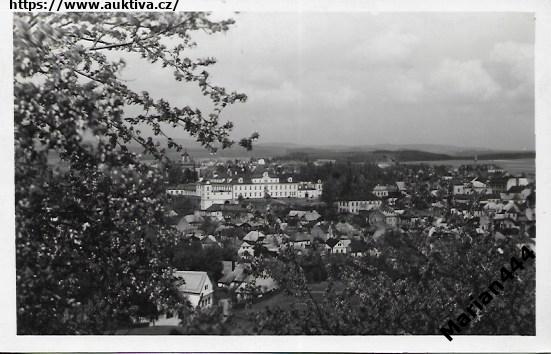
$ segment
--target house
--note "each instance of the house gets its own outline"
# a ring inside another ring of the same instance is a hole
[[[392,188],[393,186],[380,185],[378,184],[373,188],[372,192],[374,195],[380,198],[388,197],[388,196],[391,191],[395,191],[397,188],[398,187]]]
[[[334,226],[335,230],[338,234],[343,235],[350,236],[357,235],[361,232],[357,229],[351,224],[347,222],[339,222]]]
[[[513,186],[506,191],[508,192],[504,192],[500,194],[502,200],[511,200],[524,201],[532,194],[532,190],[530,187],[526,186]]]
[[[502,218],[496,218],[494,219],[494,223],[496,227],[496,229],[500,230],[509,229],[514,229],[512,228],[518,229],[518,226],[515,220],[514,220],[509,217],[504,217]]]
[[[381,210],[385,218],[385,223],[389,226],[394,227],[398,226],[399,222],[399,216],[393,209],[389,208],[381,208]]]
[[[398,191],[390,191],[386,197],[383,197],[383,201],[384,199],[388,205],[393,206],[394,206],[399,199],[403,197],[402,193]]]
[[[220,288],[224,288],[232,290],[238,288],[241,284],[245,282],[249,275],[250,271],[248,265],[240,263],[236,264],[235,262],[227,261],[223,261],[223,276],[219,279],[217,283]]]
[[[501,211],[504,205],[499,201],[490,201],[486,203],[485,203],[483,207],[483,210],[487,212],[487,213],[494,214]]]
[[[492,192],[494,193],[484,195],[481,199],[480,197],[480,204],[483,205],[489,203],[498,203],[501,201],[500,196],[498,193]]]
[[[231,204],[213,204],[204,211],[204,215],[208,216],[215,217],[220,220],[224,219],[230,221],[232,220],[237,221],[243,220],[244,221],[248,221],[251,216],[248,210],[244,208],[239,205]]]
[[[177,280],[175,284],[177,288],[179,295],[183,298],[187,299],[193,308],[200,310],[211,308],[214,304],[214,289],[213,284],[206,271],[175,271],[174,276]],[[153,321],[152,325],[157,326],[174,326],[179,324],[180,320],[177,315],[169,311],[168,313],[161,315],[157,320]]]
[[[514,220],[516,220],[519,215],[521,212],[519,207],[515,202],[511,201],[508,202],[508,203],[504,205],[501,211],[504,215],[506,217],[508,217]]]
[[[505,171],[503,169],[498,167],[498,166],[493,165],[489,167],[488,166],[487,172],[490,174],[501,174]]]
[[[282,246],[284,244],[288,242],[288,236],[284,234],[268,234],[262,241],[262,246],[269,252],[273,254],[277,254],[279,253]]]
[[[293,235],[292,235],[289,241],[293,248],[300,249],[305,249],[310,247],[311,245],[311,235],[303,232],[299,232]]]
[[[303,217],[305,221],[310,222],[316,221],[321,218],[321,216],[317,211],[313,210],[314,211],[309,211],[305,213]]]
[[[241,257],[254,257],[255,255],[255,249],[254,251],[255,246],[255,242],[243,241],[240,246],[237,252],[238,256]]]
[[[327,246],[328,250],[329,253],[338,254],[346,254],[350,252],[349,248],[351,241],[350,239],[343,238],[337,240],[333,247],[332,248],[328,242]],[[332,240],[336,240],[334,239],[329,239]]]
[[[484,183],[480,181],[478,181],[475,177],[470,183],[470,187],[471,187],[473,192],[481,194],[482,193],[491,193],[491,189]]]
[[[399,192],[406,192],[407,190],[406,183],[403,181],[398,181],[395,183],[397,188]]]
[[[295,218],[302,221],[311,222],[318,220],[321,216],[318,212],[314,210],[312,211],[291,210],[290,212],[289,210],[288,216],[291,218]]]
[[[240,263],[236,264],[231,262],[224,262],[225,267],[224,268],[223,275],[218,281],[218,286],[224,288],[234,291],[238,302],[255,297],[261,297],[265,294],[276,290],[278,286],[274,279],[266,275],[257,276],[253,275],[250,264],[246,264]]]
[[[262,239],[266,236],[260,231],[258,231],[254,230],[256,231],[251,231],[245,236],[244,236],[243,240],[252,244],[258,241],[262,241]]]
[[[456,195],[462,195],[467,194],[467,188],[466,184],[461,183],[459,184],[454,184],[453,187],[453,194]]]
[[[387,207],[383,207],[370,211],[367,217],[367,222],[371,225],[387,225],[392,227],[396,227],[399,223],[399,215],[392,209]]]
[[[384,224],[389,226],[394,227],[398,226],[399,220],[399,215],[391,208],[387,207],[383,207],[370,211],[367,215],[367,223],[370,225],[382,225]]]
[[[320,179],[316,183],[312,182],[299,182],[298,190],[297,195],[298,198],[309,199],[317,199],[321,197],[322,193],[323,185]]]
[[[204,309],[212,307],[214,290],[212,282],[206,271],[176,271],[174,274],[175,277],[184,281],[178,286],[179,293],[186,297],[194,308]]]
[[[513,187],[518,186],[525,186],[529,185],[529,182],[527,178],[521,177],[512,177],[507,180],[506,187],[506,191],[508,191]]]
[[[200,241],[203,249],[207,248],[216,247],[221,247],[221,245],[213,235],[209,235],[205,237]]]
[[[195,233],[198,231],[200,226],[204,220],[201,216],[193,214],[189,214],[182,217],[176,226],[176,228],[184,234]]]
[[[366,243],[364,241],[358,240],[352,240],[350,243],[350,255],[354,257],[361,257],[365,255],[366,255],[368,247]]]
[[[255,298],[260,298],[278,289],[278,285],[276,281],[271,277],[266,274],[259,276],[248,275],[244,282],[241,283],[235,290],[236,298],[238,302],[240,302]]]
[[[370,210],[379,207],[382,203],[382,198],[375,196],[372,192],[362,196],[354,196],[348,199],[343,199],[337,202],[338,213],[342,213],[345,212],[349,213],[358,214],[362,210]]]
[[[305,215],[306,211],[298,210],[290,210],[288,214],[289,217],[296,218],[300,219],[301,218]]]
[[[369,225],[380,225],[385,223],[385,216],[379,209],[375,209],[371,211],[370,211],[367,216],[367,221]]]
[[[334,248],[337,244],[339,241],[339,239],[338,238],[330,237],[325,242],[326,248],[326,252],[330,254],[333,253]]]

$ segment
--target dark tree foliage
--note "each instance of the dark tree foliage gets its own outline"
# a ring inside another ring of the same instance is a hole
[[[319,282],[327,280],[327,272],[325,268],[325,265],[319,253],[312,252],[299,260],[299,263],[304,272],[305,277],[308,282]]]
[[[171,163],[166,167],[167,179],[169,184],[172,185],[176,185],[186,183],[185,181],[184,172],[181,167],[177,164]]]
[[[165,198],[163,172],[142,164],[126,145],[130,143],[142,145],[145,153],[162,160],[165,150],[150,137],[144,136],[140,130],[147,125],[156,136],[165,136],[168,148],[183,149],[162,131],[163,126],[177,128],[188,133],[210,150],[231,146],[232,122],[219,122],[223,109],[234,102],[245,101],[246,96],[212,84],[205,68],[216,62],[213,58],[189,59],[184,53],[196,45],[191,36],[197,30],[210,34],[227,31],[233,20],[211,21],[205,13],[101,13],[29,14],[19,13],[14,15],[15,173],[16,255],[17,279],[17,322],[19,334],[48,334],[103,333],[128,325],[139,318],[153,318],[166,307],[174,308],[175,297],[172,288],[172,271],[167,250],[174,246],[177,235],[163,223]],[[154,98],[145,91],[133,91],[119,77],[125,61],[111,59],[121,52],[138,54],[146,65],[158,65],[173,71],[175,80],[197,87],[212,103],[212,111],[205,113],[191,106],[175,107],[162,98]],[[141,108],[142,113],[132,117],[125,114],[125,107]],[[48,159],[52,154],[59,157],[62,168],[53,167]],[[257,133],[248,138],[239,143],[249,149]],[[93,143],[84,142],[84,136],[92,138]]]
[[[522,260],[520,245],[532,242],[527,239],[512,239],[496,242],[493,237],[443,234],[410,233],[390,233],[376,241],[370,241],[367,245],[369,255],[359,259],[332,256],[326,266],[331,283],[322,297],[313,298],[306,281],[306,273],[297,256],[291,250],[278,258],[260,260],[257,265],[259,271],[267,272],[279,282],[284,290],[296,297],[297,302],[289,307],[271,307],[255,315],[256,331],[266,334],[360,334],[375,335],[392,334],[429,335],[440,334],[439,329],[450,319],[455,320],[471,302],[495,280],[501,280],[501,266],[511,269],[509,262],[512,256]],[[525,260],[523,269],[517,269],[513,278],[504,282],[504,291],[482,310],[481,315],[460,333],[463,334],[494,335],[535,335],[535,260]],[[335,288],[336,281],[344,283],[344,288]]]
[[[204,231],[206,235],[213,235],[218,227],[218,223],[214,220],[209,217],[204,217],[203,221],[199,227],[200,230]]]
[[[187,241],[175,247],[171,263],[172,266],[180,270],[186,270],[207,271],[212,280],[216,281],[222,277],[222,261],[226,261],[235,260],[236,256],[236,250],[231,248],[223,247],[215,247],[217,246],[203,248],[201,242],[197,241],[186,242]]]
[[[327,163],[319,166],[309,163],[302,165],[297,176],[299,180],[316,181],[320,178],[323,182],[323,189],[322,200],[329,205],[340,199],[361,197],[371,193],[373,187],[377,184],[383,184],[389,181],[396,181],[404,179],[399,168],[386,170],[379,168],[376,164],[370,163],[357,164],[337,162],[338,163]]]
[[[183,178],[182,183],[193,183],[197,181],[198,179],[198,174],[197,172],[190,169],[185,169],[183,172]]]
[[[176,224],[180,220],[183,215],[191,214],[198,208],[200,203],[199,198],[196,198],[184,196],[171,196],[168,205],[178,214]]]

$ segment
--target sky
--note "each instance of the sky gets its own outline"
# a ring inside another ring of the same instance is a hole
[[[198,46],[193,55],[217,57],[218,63],[209,69],[212,82],[248,95],[247,103],[237,103],[223,113],[223,119],[235,122],[234,137],[239,138],[256,131],[260,133],[260,142],[312,145],[439,144],[467,147],[512,150],[535,150],[534,123],[534,15],[529,13],[315,13],[250,13],[228,14],[237,21],[228,32],[210,36],[202,34],[195,36]],[[154,66],[145,69],[132,59],[123,75],[134,86],[144,88],[154,95],[166,98],[173,104],[202,106],[204,102],[196,90],[173,80],[171,71]],[[175,131],[172,136],[186,138],[185,133]]]

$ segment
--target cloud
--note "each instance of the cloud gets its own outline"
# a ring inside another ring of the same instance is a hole
[[[533,64],[534,16],[528,13],[384,13],[375,16],[367,12],[345,13],[322,12],[306,13],[242,13],[234,16],[237,22],[227,33],[210,35],[199,32],[196,39],[199,45],[190,55],[217,58],[218,62],[208,69],[213,83],[249,95],[246,103],[233,105],[224,112],[224,118],[235,122],[235,136],[247,135],[252,131],[260,131],[263,140],[319,144],[346,144],[395,141],[402,142],[470,144],[483,146],[514,148],[534,145],[534,101]],[[147,89],[156,97],[164,97],[176,104],[192,103],[200,108],[211,109],[210,102],[202,96],[196,85],[178,83],[173,80],[171,71],[161,69],[159,65],[147,66],[148,75],[143,75],[144,68],[141,58],[128,58],[128,84],[138,90]],[[482,131],[471,129],[474,124]]]
[[[257,87],[264,88],[271,88],[281,86],[282,76],[274,67],[270,66],[262,66],[253,68],[247,76],[247,81],[251,84]]]
[[[426,86],[422,79],[412,76],[412,74],[408,72],[409,73],[401,73],[397,75],[391,80],[389,80],[387,84],[387,88],[391,95],[392,100],[407,103],[414,103],[420,101],[424,96],[426,92],[425,87]]]
[[[471,60],[463,61],[451,59],[445,59],[440,64],[430,75],[429,80],[429,84],[432,88],[436,96],[443,98],[478,101],[487,101],[494,98],[499,94],[501,87],[484,68],[480,60]]]
[[[354,89],[349,86],[342,86],[328,91],[323,91],[318,94],[324,104],[336,108],[341,108],[345,107],[349,105],[354,101],[361,96],[360,92]]]
[[[532,98],[534,89],[534,48],[533,44],[519,42],[507,41],[497,43],[494,45],[490,54],[490,63],[497,68],[501,68],[502,73],[501,78],[506,89],[505,95],[510,99],[519,98]]]
[[[495,44],[490,54],[490,60],[497,63],[503,63],[509,66],[510,68],[511,75],[521,82],[529,82],[533,81],[533,76],[534,48],[533,44],[508,41],[506,42],[500,42]]]
[[[249,97],[249,102],[255,104],[296,104],[302,101],[304,97],[304,93],[294,83],[287,81],[283,81],[279,86],[263,88],[253,87],[245,89]]]
[[[352,54],[353,56],[369,62],[378,63],[396,63],[401,62],[407,59],[419,41],[419,38],[413,34],[400,32],[395,30],[391,30],[374,36],[370,39],[363,42],[355,48],[353,49]]]

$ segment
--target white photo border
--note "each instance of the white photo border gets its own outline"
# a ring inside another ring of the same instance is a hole
[[[455,336],[451,343],[441,335],[435,336],[69,336],[16,336],[14,181],[13,73],[12,14],[7,11],[8,1],[3,2],[0,16],[0,154],[3,168],[0,177],[0,204],[2,208],[0,215],[0,223],[3,227],[0,259],[0,351],[21,352],[42,352],[57,351],[90,352],[94,351],[141,352],[179,351],[196,352],[421,352],[551,352],[551,289],[549,275],[551,271],[551,206],[551,156],[545,153],[551,150],[551,79],[551,0],[463,0],[459,1],[423,0],[354,0],[342,1],[320,0],[285,1],[251,0],[179,0],[179,11],[268,12],[352,12],[356,11],[373,12],[522,12],[533,13],[535,18],[535,109],[537,204],[537,226],[538,244],[536,296],[536,336]]]

